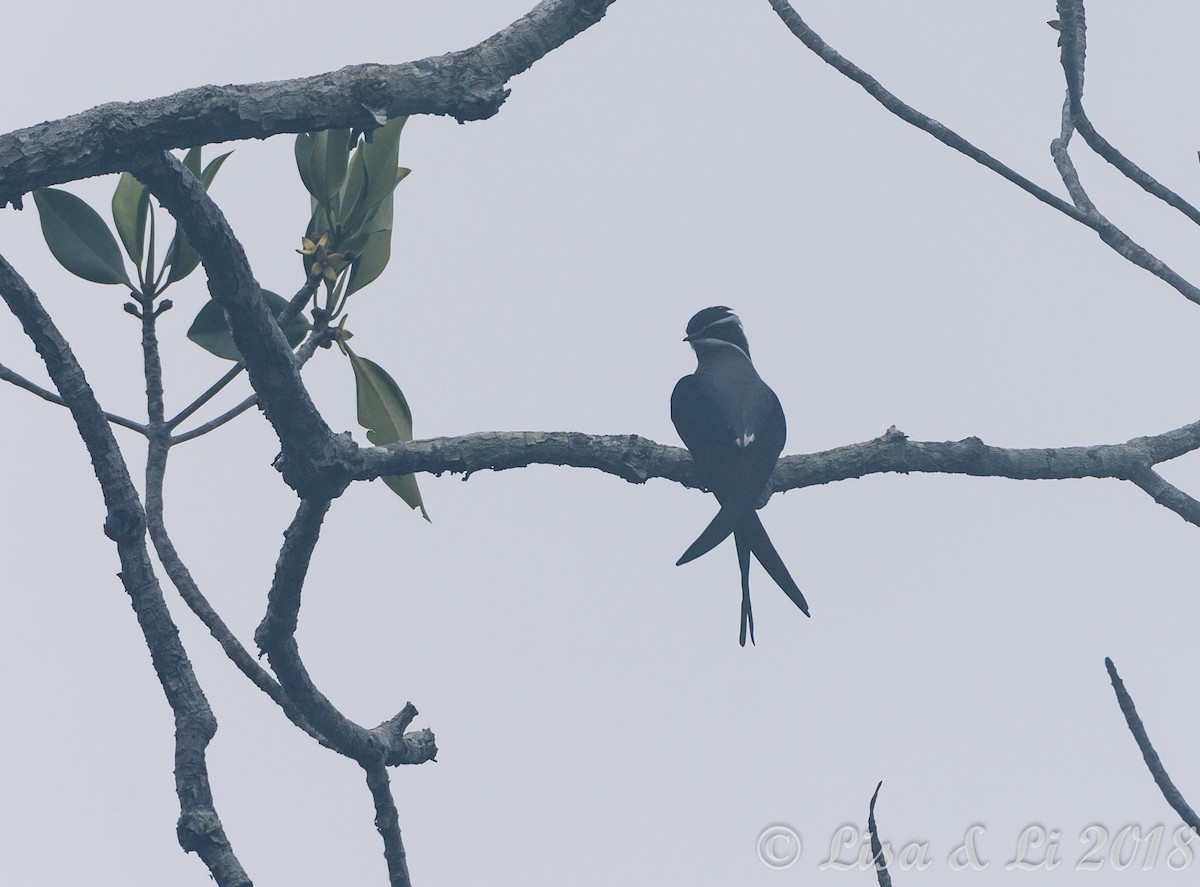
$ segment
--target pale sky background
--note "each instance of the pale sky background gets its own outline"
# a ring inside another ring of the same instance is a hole
[[[865,829],[868,797],[881,778],[880,828],[893,845],[928,842],[929,870],[894,873],[898,884],[1178,884],[1194,882],[1200,858],[1179,874],[1166,865],[1176,819],[1153,784],[1112,697],[1102,657],[1114,657],[1172,777],[1200,804],[1195,682],[1200,531],[1119,481],[1033,482],[924,475],[882,475],[776,496],[763,520],[813,607],[809,621],[755,568],[756,648],[739,649],[737,563],[731,543],[683,569],[673,563],[716,510],[711,498],[660,480],[638,487],[589,470],[540,468],[420,480],[434,523],[425,524],[379,484],[355,486],[333,507],[306,591],[298,641],[316,681],[346,714],[373,726],[412,700],[438,737],[439,762],[391,772],[416,885],[874,884],[873,872],[818,872],[841,825]],[[419,438],[499,429],[634,433],[678,445],[667,411],[671,386],[695,364],[680,336],[696,309],[726,303],[742,315],[759,369],[788,411],[790,454],[864,441],[895,425],[914,438],[1036,447],[1112,443],[1194,422],[1200,308],[1110,251],[1095,235],[896,119],[801,46],[763,1],[622,2],[603,21],[516,78],[501,114],[481,124],[415,117],[403,133],[393,264],[349,308],[357,352],[386,366],[408,394]],[[176,845],[171,717],[120,582],[96,483],[66,411],[4,387],[5,617],[1,621],[0,884],[209,884],[207,870]],[[112,101],[151,98],[193,85],[285,79],[366,61],[400,62],[469,46],[529,10],[532,0],[344,4],[216,2],[188,8],[122,0],[102,5],[19,4],[8,9],[2,132]],[[1050,156],[1064,93],[1049,2],[853,4],[825,0],[797,6],[817,32],[902,97],[1059,194]],[[385,884],[386,874],[361,771],[296,731],[227,661],[170,588],[166,593],[221,726],[208,757],[217,806],[243,864],[262,885]],[[278,446],[259,414],[172,452],[167,523],[203,590],[249,646],[294,498],[269,466]],[[1087,104],[1096,126],[1129,155],[1194,201],[1200,194],[1197,35],[1200,10],[1187,3],[1090,3]],[[35,287],[70,339],[106,409],[144,418],[137,325],[121,311],[122,291],[79,282],[52,262],[32,210],[0,212],[0,250]],[[239,145],[213,187],[265,286],[289,294],[301,283],[294,251],[308,216],[288,137]],[[1095,161],[1077,138],[1073,156],[1101,211],[1193,282],[1200,282],[1195,228]],[[163,318],[169,412],[180,409],[227,367],[182,338],[205,295],[199,272],[170,293],[177,306]],[[326,350],[304,374],[333,428],[357,430],[349,364]],[[1122,826],[1167,828],[1152,870],[1112,871],[1107,852]],[[1061,867],[1034,876],[1004,872],[1028,825],[1059,831]],[[758,859],[757,836],[782,822],[804,837],[796,866],[775,872]],[[41,382],[46,373],[10,316],[0,321],[0,361]],[[952,872],[946,859],[976,824],[984,872]],[[1087,827],[1108,828],[1102,872],[1077,873]],[[115,177],[68,186],[106,213]],[[1200,494],[1200,459],[1165,466],[1168,478]],[[140,437],[118,431],[136,473],[142,468]]]

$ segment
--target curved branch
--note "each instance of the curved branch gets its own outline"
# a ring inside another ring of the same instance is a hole
[[[904,121],[928,133],[943,143],[995,172],[1043,202],[1079,222],[1092,226],[1086,216],[1064,200],[1037,185],[962,137],[952,130],[905,103],[887,89],[875,78],[836,51],[807,25],[787,0],[768,0],[772,8],[793,34],[808,48],[824,61],[849,79],[858,84],[889,111]]]
[[[977,437],[947,442],[915,442],[893,427],[878,438],[817,453],[782,457],[770,481],[773,493],[881,473],[942,473],[1030,480],[1110,478],[1134,482],[1187,521],[1200,525],[1200,505],[1179,491],[1174,496],[1163,489],[1171,486],[1150,470],[1151,466],[1200,449],[1200,421],[1155,436],[1135,438],[1120,444],[1051,448],[1008,448],[989,446]],[[637,484],[656,477],[670,480],[687,487],[700,488],[687,450],[658,443],[636,435],[593,435],[571,432],[491,432],[358,449],[346,465],[355,481],[416,472],[469,474],[482,470],[502,470],[545,464],[595,469]],[[1162,483],[1153,485],[1151,475]]]
[[[889,111],[906,122],[928,133],[943,143],[993,171],[1044,203],[1058,210],[1070,218],[1096,231],[1102,240],[1124,258],[1155,275],[1193,302],[1200,303],[1200,290],[1136,243],[1096,211],[1088,212],[1063,200],[1042,188],[975,146],[944,125],[906,104],[880,84],[876,79],[841,55],[818,36],[800,17],[787,0],[767,0],[793,34],[813,52],[845,76],[860,85]],[[1062,26],[1064,58],[1066,53],[1068,38],[1065,19]]]
[[[1058,0],[1057,4],[1060,18],[1061,48],[1061,59],[1067,86],[1067,100],[1073,124],[1090,148],[1124,175],[1146,191],[1179,211],[1195,223],[1200,224],[1200,211],[1178,194],[1160,183],[1112,145],[1094,127],[1083,108],[1082,101],[1086,52],[1086,26],[1083,0]]]
[[[364,64],[296,80],[226,86],[202,86],[150,101],[106,104],[60,120],[40,124],[0,136],[0,208],[11,202],[19,208],[23,194],[36,188],[124,170],[138,158],[172,149],[240,139],[350,127],[367,130],[378,125],[379,118],[421,114],[446,115],[462,121],[486,119],[497,112],[509,93],[504,84],[546,55],[601,19],[614,0],[543,0],[529,13],[482,42],[465,50],[397,65]]]
[[[173,155],[163,152],[136,165],[136,175],[172,215],[198,253],[207,275],[210,294],[226,313],[235,344],[244,358],[250,382],[264,413],[280,440],[282,455],[280,466],[286,481],[303,496],[316,499],[339,496],[348,481],[330,467],[347,444],[334,435],[312,401],[299,376],[298,362],[277,322],[267,306],[244,251],[223,214],[198,182]]]
[[[32,382],[0,363],[0,380],[8,382],[33,394],[49,402],[62,406],[66,406],[66,402],[58,395]],[[102,414],[111,424],[118,425],[145,435],[147,430],[145,425],[106,411]]]
[[[1121,710],[1151,774],[1167,802],[1176,811],[1183,821],[1193,829],[1200,832],[1200,818],[1183,797],[1166,772],[1156,751],[1151,743],[1131,697],[1127,691],[1111,659],[1106,656],[1105,665]]]
[[[252,883],[232,850],[214,806],[206,765],[206,749],[218,726],[180,640],[153,569],[146,543],[146,518],[131,477],[110,426],[71,349],[27,283],[0,256],[0,294],[37,348],[58,391],[70,410],[94,468],[107,510],[105,534],[116,543],[121,565],[120,579],[130,598],[152,658],[154,669],[175,718],[175,781],[181,810],[176,833],[182,847],[199,855],[220,887],[248,887]]]
[[[870,836],[870,845],[872,853],[872,858],[877,874],[877,882],[880,887],[891,887],[892,883],[887,867],[887,860],[879,836],[875,816],[875,808],[882,782],[881,780],[877,785],[869,804],[868,828]]]

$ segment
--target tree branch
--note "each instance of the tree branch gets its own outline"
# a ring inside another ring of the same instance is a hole
[[[245,362],[240,360],[227,372],[167,423],[168,429],[173,430],[215,396],[239,375],[245,368]],[[317,291],[321,280],[320,276],[310,276],[289,302],[287,306],[275,320],[281,328],[290,320],[300,314],[306,304]]]
[[[1191,301],[1200,303],[1200,290],[1132,239],[1103,215],[1091,200],[1081,183],[1068,150],[1072,136],[1082,116],[1082,108],[1078,106],[1078,99],[1082,92],[1084,69],[1084,33],[1083,20],[1081,14],[1070,22],[1062,21],[1063,65],[1067,75],[1068,87],[1062,113],[1060,136],[1051,142],[1051,154],[1057,169],[1076,207],[1088,217],[1103,241],[1126,260],[1148,271],[1166,282]]]
[[[66,406],[66,402],[58,395],[30,381],[0,363],[0,379],[30,392],[47,401],[62,406]],[[109,422],[124,427],[142,434],[146,434],[146,426],[142,424],[105,411],[103,414]]]
[[[23,194],[36,188],[129,169],[140,158],[171,149],[249,138],[350,127],[368,130],[377,126],[380,117],[426,114],[451,116],[461,122],[485,119],[495,114],[508,96],[506,82],[601,19],[614,0],[543,0],[532,11],[472,48],[397,65],[361,64],[306,78],[265,83],[198,87],[149,101],[106,104],[57,121],[43,123],[0,136],[0,208],[11,202],[19,208]]]
[[[873,861],[877,874],[877,882],[880,887],[891,887],[892,883],[888,870],[885,856],[878,832],[875,816],[875,808],[882,781],[877,784],[869,804],[868,830],[870,835],[870,843]]]
[[[346,717],[317,689],[304,666],[295,637],[298,624],[302,590],[324,518],[332,500],[303,500],[285,535],[269,595],[266,614],[255,633],[255,640],[268,658],[289,699],[293,700],[307,721],[329,739],[329,747],[359,763],[365,770],[376,810],[375,824],[383,839],[391,884],[408,886],[409,880],[396,811],[389,787],[385,766],[432,760],[437,750],[429,731],[407,735],[402,732],[417,712],[410,702],[398,714],[374,729],[366,729]]]
[[[1200,211],[1178,194],[1160,183],[1108,142],[1094,127],[1083,108],[1082,100],[1086,51],[1086,26],[1083,0],[1057,0],[1060,21],[1061,47],[1061,59],[1067,86],[1067,100],[1073,124],[1090,148],[1124,175],[1146,191],[1179,211],[1195,223],[1200,224]]]
[[[928,133],[943,143],[993,171],[1044,203],[1058,210],[1070,218],[1095,230],[1102,240],[1124,258],[1155,275],[1193,302],[1200,303],[1200,290],[1136,243],[1097,212],[1088,212],[1063,200],[1030,181],[942,124],[906,104],[882,86],[876,79],[842,56],[818,36],[800,17],[787,0],[767,0],[785,25],[813,52],[845,76],[860,85],[889,111],[906,122]],[[1067,51],[1068,34],[1065,20],[1062,29],[1064,59]]]
[[[893,427],[878,438],[817,453],[782,457],[770,481],[773,493],[881,473],[942,473],[1030,480],[1109,478],[1132,481],[1187,521],[1200,525],[1200,505],[1149,470],[1151,466],[1200,449],[1200,421],[1156,436],[1133,438],[1126,443],[1054,448],[1006,448],[990,446],[975,437],[952,442],[915,442]],[[355,480],[418,472],[466,474],[482,470],[502,470],[545,464],[597,469],[635,484],[659,477],[699,489],[689,454],[681,448],[663,445],[636,435],[593,435],[571,432],[490,432],[363,448],[353,454],[348,467]]]
[[[1166,772],[1156,751],[1151,743],[1131,697],[1127,691],[1111,659],[1106,656],[1105,665],[1121,710],[1132,734],[1155,781],[1166,800],[1186,824],[1200,833],[1200,818],[1183,797]]]
[[[399,826],[398,813],[390,788],[390,782],[386,767],[381,762],[363,763],[366,780],[375,808],[375,825],[384,842],[384,851],[391,887],[412,887],[407,864],[406,855]]]
[[[199,255],[207,273],[210,295],[226,312],[233,338],[246,364],[249,379],[264,413],[280,440],[282,456],[279,465],[286,481],[303,497],[316,499],[337,497],[349,481],[337,470],[336,454],[350,446],[347,440],[332,433],[301,382],[296,358],[263,298],[244,251],[225,218],[199,182],[168,152],[146,160],[136,167],[135,174],[174,217]]]
[[[152,663],[175,718],[175,781],[181,810],[176,833],[182,847],[199,855],[220,887],[250,887],[251,881],[234,854],[215,809],[207,772],[205,751],[216,730],[216,721],[193,671],[155,576],[145,542],[146,519],[135,488],[108,422],[71,349],[25,280],[0,256],[0,293],[45,362],[49,375],[72,414],[99,482],[108,513],[103,530],[116,544],[121,566],[120,579],[131,601],[152,658]]]

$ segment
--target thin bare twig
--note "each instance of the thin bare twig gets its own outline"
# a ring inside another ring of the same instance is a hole
[[[1136,710],[1134,703],[1110,658],[1105,657],[1105,665],[1121,710],[1151,774],[1167,802],[1178,814],[1184,822],[1194,830],[1200,833],[1200,818],[1187,802],[1168,776],[1156,751],[1150,741],[1143,723]]]
[[[252,394],[231,409],[209,421],[195,428],[170,438],[172,445],[184,443],[208,433],[226,424],[256,405],[258,401],[258,394]],[[322,343],[329,341],[331,333],[327,326],[323,325],[313,331],[296,350],[297,369],[301,369],[316,352]]]
[[[1084,0],[1056,0],[1060,17],[1061,57],[1067,86],[1067,103],[1074,125],[1090,148],[1124,175],[1146,191],[1179,211],[1196,224],[1200,224],[1200,211],[1176,192],[1166,187],[1113,146],[1097,131],[1084,110],[1082,101],[1086,50],[1086,28]]]
[[[0,363],[0,380],[6,381],[35,395],[49,402],[62,406],[66,406],[66,402],[58,395],[30,381]],[[102,413],[107,420],[113,424],[124,427],[142,434],[146,434],[146,426],[142,424],[115,414],[106,411]]]
[[[1193,302],[1200,303],[1200,290],[1159,260],[1098,213],[1089,213],[1045,190],[965,139],[952,130],[905,103],[885,88],[873,77],[841,55],[823,40],[803,21],[787,0],[767,0],[782,21],[805,46],[845,76],[860,85],[889,111],[906,122],[930,134],[943,143],[993,171],[1044,203],[1058,210],[1070,218],[1093,229],[1105,243],[1124,258],[1155,275]],[[1067,40],[1065,22],[1063,32],[1063,48],[1065,53]]]
[[[1080,180],[1068,150],[1073,132],[1078,129],[1083,112],[1076,99],[1081,95],[1084,75],[1085,35],[1082,14],[1062,23],[1063,66],[1067,74],[1068,91],[1064,100],[1059,137],[1051,142],[1051,154],[1057,169],[1076,207],[1085,214],[1104,242],[1125,259],[1162,279],[1191,301],[1200,304],[1200,290],[1131,238],[1102,214],[1088,195]]]
[[[875,817],[875,806],[883,781],[879,781],[870,801],[869,808],[868,828],[870,835],[870,843],[874,865],[876,870],[879,887],[891,887],[892,882],[888,871],[883,849],[878,833]]]
[[[167,422],[168,429],[172,430],[192,415],[235,379],[245,368],[245,362],[240,360],[219,379],[178,414]],[[318,275],[309,278],[290,300],[288,305],[275,320],[281,328],[302,311],[304,306],[315,293],[321,280]],[[199,435],[195,432],[189,432],[186,439]],[[176,438],[175,443],[183,441]]]

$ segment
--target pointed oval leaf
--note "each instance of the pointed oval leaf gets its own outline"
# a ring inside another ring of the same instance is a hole
[[[44,239],[57,261],[72,274],[95,283],[108,284],[122,284],[132,289],[116,239],[99,214],[80,198],[68,192],[51,188],[44,188],[33,191]]]
[[[390,260],[391,240],[392,234],[391,230],[383,230],[369,233],[359,255],[352,267],[346,292],[347,297],[371,283],[380,276]]]
[[[354,217],[362,215],[362,202],[367,182],[363,151],[361,143],[351,157],[348,172],[344,182],[340,196],[339,203],[346,226],[352,226]]]
[[[373,132],[372,142],[363,144],[360,149],[365,155],[367,175],[369,184],[364,204],[368,209],[376,205],[392,192],[400,180],[391,172],[397,168],[398,160],[398,143],[407,117],[398,117]]]
[[[224,359],[235,361],[241,360],[241,354],[235,344],[223,310],[218,303],[211,299],[205,303],[186,333],[189,339],[214,355]],[[303,340],[311,326],[303,317],[298,315],[284,325],[283,331],[289,344],[294,347]],[[277,316],[289,305],[288,300],[275,293],[264,289],[262,293],[273,315]]]
[[[189,149],[182,161],[183,165],[199,180],[201,176],[201,158],[202,146],[196,146]]]
[[[315,140],[315,135],[308,133],[299,133],[296,138],[294,146],[294,154],[297,168],[303,184],[308,192],[315,197],[315,185],[312,179],[311,170],[311,158]]]
[[[202,173],[199,177],[206,191],[209,189],[217,173],[225,161],[233,152],[232,150],[216,157],[205,166]]]
[[[377,364],[356,354],[343,341],[342,346],[350,360],[355,377],[358,419],[359,424],[367,429],[367,438],[373,444],[381,446],[396,442],[412,440],[412,421],[411,412],[402,391],[391,376]],[[383,477],[384,482],[412,508],[420,508],[424,519],[429,520],[414,475]]]
[[[146,220],[149,203],[149,192],[130,172],[122,172],[112,199],[112,215],[117,232],[128,256],[136,265],[140,265],[143,255]]]
[[[345,178],[349,156],[349,141],[350,131],[346,129],[337,129],[317,133],[314,140],[310,163],[310,173],[314,187],[311,193],[321,204],[330,205],[333,197],[339,193]]]
[[[190,244],[182,230],[177,226],[173,237],[168,249],[166,263],[170,265],[170,271],[167,278],[166,284],[174,283],[186,277],[198,266],[200,259],[199,254]]]

